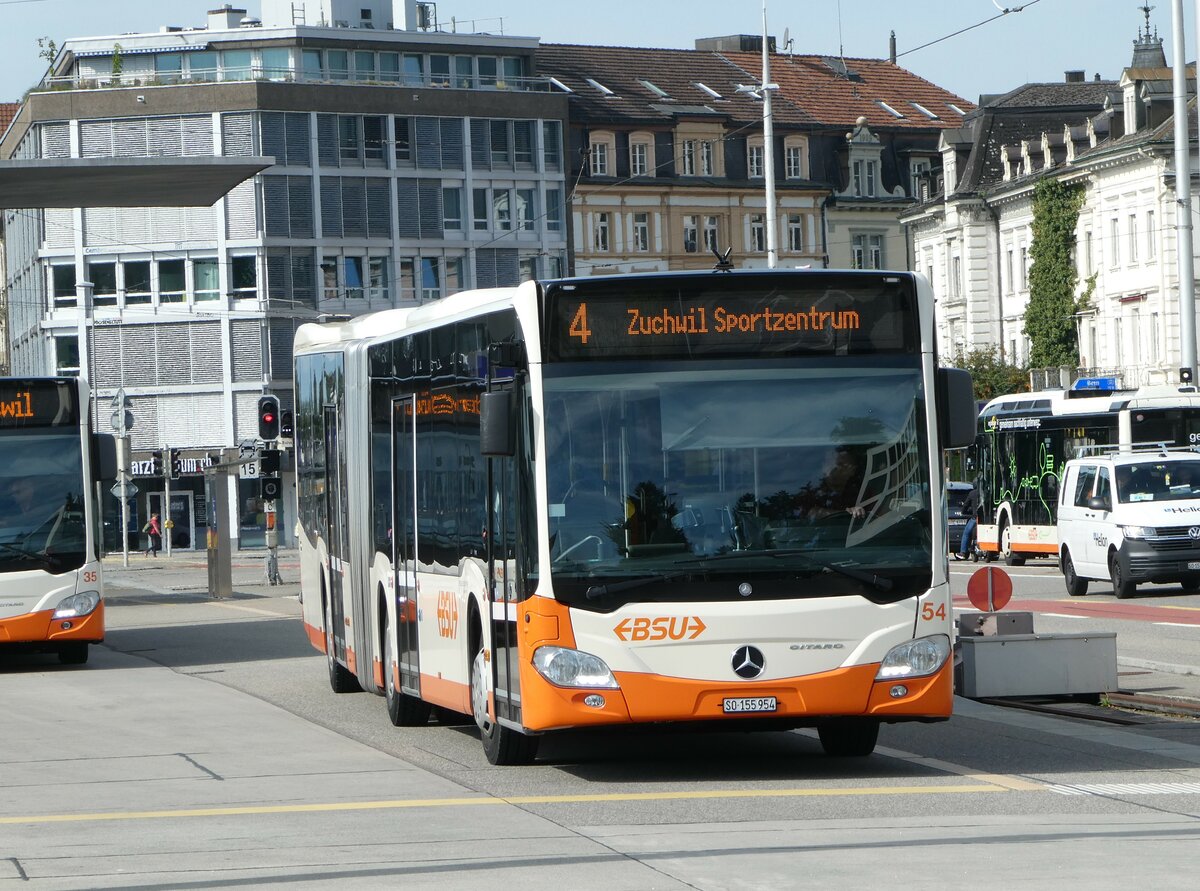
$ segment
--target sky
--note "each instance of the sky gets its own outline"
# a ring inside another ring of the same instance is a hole
[[[967,100],[977,101],[980,94],[1003,93],[1029,82],[1062,80],[1066,70],[1084,70],[1089,81],[1098,71],[1104,79],[1116,79],[1132,59],[1132,43],[1145,18],[1136,0],[784,0],[767,0],[768,29],[782,47],[785,27],[796,52],[886,58],[890,31],[895,30],[900,65]],[[454,18],[460,31],[483,31],[541,38],[544,42],[691,48],[696,38],[762,32],[763,0],[657,0],[588,0],[436,0],[438,19],[446,31]],[[37,40],[47,36],[60,45],[68,38],[157,31],[164,25],[203,26],[207,9],[224,5],[224,0],[11,0],[0,0],[0,101],[18,101],[46,70]],[[1171,0],[1157,0],[1151,13],[1151,26],[1163,37],[1169,63],[1172,59]],[[1192,0],[1184,0],[1188,59],[1196,58]],[[256,16],[260,13],[260,1],[230,2]],[[1016,11],[1001,15],[1006,2]],[[917,47],[948,37],[921,50]]]

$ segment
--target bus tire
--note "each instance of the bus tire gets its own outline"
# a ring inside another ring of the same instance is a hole
[[[1012,551],[1011,540],[1011,536],[1009,532],[1009,527],[1006,522],[1000,529],[1000,550],[1004,557],[1006,565],[1019,567],[1025,565],[1025,558],[1017,555]]]
[[[486,690],[488,686],[484,674],[488,669],[484,648],[480,645],[472,662],[470,677],[470,690],[473,716],[479,729],[485,756],[490,764],[502,766],[526,765],[532,763],[537,753],[540,737],[527,735],[502,725],[489,716]]]
[[[60,663],[66,665],[81,665],[87,663],[89,656],[89,648],[87,643],[74,642],[70,643],[60,644],[57,651],[58,658]]]
[[[1072,597],[1086,596],[1088,588],[1088,580],[1078,576],[1075,570],[1072,559],[1068,550],[1064,548],[1060,562],[1067,592]]]
[[[1119,599],[1126,599],[1132,596],[1136,590],[1136,583],[1126,577],[1123,573],[1118,555],[1114,550],[1109,559],[1109,569],[1115,596]]]
[[[825,754],[835,757],[865,757],[872,753],[876,745],[880,723],[877,719],[856,717],[834,718],[818,726],[819,739]]]
[[[1200,591],[1200,573],[1191,573],[1181,578],[1180,583],[1181,587],[1185,593],[1195,593]]]
[[[327,665],[330,685],[333,692],[339,694],[357,692],[362,689],[353,674],[337,661],[333,631],[333,619],[331,605],[327,596],[323,598],[325,621],[326,647]]]
[[[421,726],[428,723],[431,709],[431,704],[402,692],[396,685],[396,675],[392,668],[396,658],[395,632],[390,616],[385,623],[383,654],[384,693],[389,719],[394,726]]]

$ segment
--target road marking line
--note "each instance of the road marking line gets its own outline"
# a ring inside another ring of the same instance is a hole
[[[1181,627],[1194,629],[1198,627],[1195,623],[1161,622],[1155,622],[1151,624],[1158,626]]]
[[[917,786],[756,790],[722,790],[547,796],[527,796],[368,801],[261,806],[80,814],[56,814],[0,817],[0,825],[114,821],[127,820],[259,815],[439,807],[511,805],[569,803],[617,802],[754,798],[827,797],[940,794],[997,793],[1009,791],[1001,782],[939,786]]]
[[[281,613],[228,603],[213,601],[212,605],[231,610],[238,611],[275,618],[294,618],[290,615]]]
[[[1068,619],[1080,619],[1095,618],[1076,614],[1064,614],[1045,612],[1047,613],[1040,613],[1039,616],[1050,617],[1054,617]]]
[[[876,753],[930,768],[1012,791],[1044,791],[1045,785],[1017,777],[987,773],[980,773],[968,767],[939,759],[927,757],[887,747],[876,746]]]

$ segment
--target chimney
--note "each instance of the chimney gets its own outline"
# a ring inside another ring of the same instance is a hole
[[[1067,70],[1065,73],[1065,82],[1070,83],[1082,83],[1086,81],[1086,72],[1083,70]]]
[[[889,62],[896,65],[897,57],[897,53],[896,34],[894,30],[890,31],[889,44]]]
[[[247,14],[247,10],[234,8],[229,4],[225,4],[222,8],[208,11],[207,16],[209,30],[230,30],[239,28],[242,20]]]

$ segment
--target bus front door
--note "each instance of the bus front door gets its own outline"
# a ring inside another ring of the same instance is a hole
[[[416,575],[418,563],[416,497],[416,412],[415,395],[394,400],[392,413],[393,469],[392,564],[395,574],[395,607],[397,619],[396,653],[399,668],[401,693],[420,698],[420,668],[418,630],[417,584]]]

